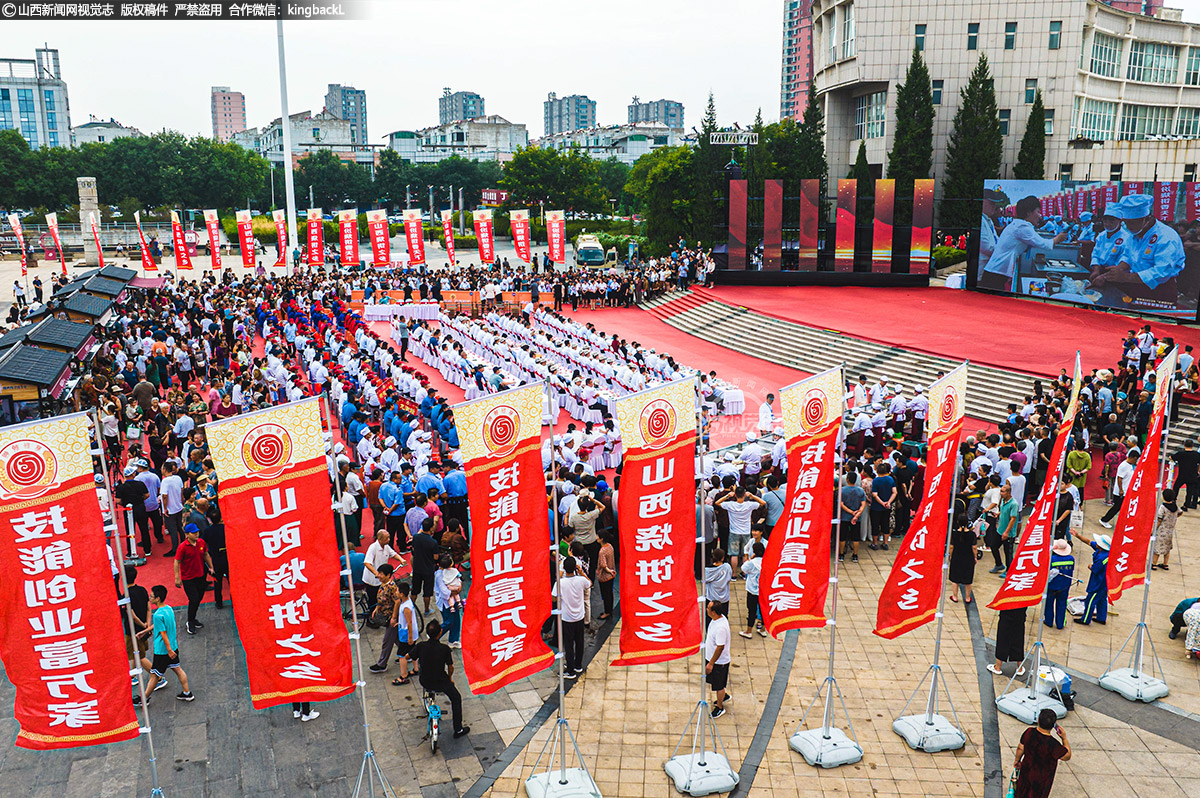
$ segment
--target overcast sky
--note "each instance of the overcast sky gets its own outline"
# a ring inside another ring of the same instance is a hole
[[[715,0],[605,0],[601,2],[554,2],[550,0],[372,0],[370,20],[339,22],[298,21],[285,23],[290,111],[320,111],[328,83],[341,83],[367,90],[369,138],[380,145],[390,131],[437,125],[437,101],[444,86],[478,92],[486,98],[486,111],[527,125],[531,139],[542,133],[542,104],[548,92],[585,94],[596,101],[599,124],[624,123],[632,95],[647,101],[666,97],[684,102],[687,127],[698,125],[709,90],[713,91],[720,124],[749,123],[760,107],[767,122],[778,118],[783,0],[750,0],[737,4]],[[5,22],[2,57],[31,58],[42,42],[60,50],[63,77],[69,85],[72,124],[85,123],[90,113],[150,132],[165,128],[211,136],[210,87],[225,84],[246,94],[248,126],[262,126],[280,115],[275,22],[148,22]],[[1185,19],[1200,20],[1200,0],[1167,0],[1167,5],[1184,8]]]

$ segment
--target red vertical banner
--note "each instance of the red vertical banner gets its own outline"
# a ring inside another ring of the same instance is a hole
[[[456,266],[453,224],[453,211],[449,210],[441,210],[441,220],[443,233],[444,243],[450,265]]]
[[[1067,454],[1066,446],[1074,425],[1079,403],[1080,377],[1080,360],[1077,352],[1071,396],[1066,410],[1058,426],[1054,445],[1051,452],[1046,476],[1017,544],[1002,586],[988,606],[996,610],[1033,606],[1040,602],[1045,592],[1049,576],[1049,562],[1054,524],[1054,507]]]
[[[624,444],[622,493],[618,508],[618,527],[629,532],[620,535],[621,630],[618,657],[612,665],[636,665],[667,661],[697,653],[702,631],[693,568],[696,544],[695,453],[697,434],[695,415],[696,390],[694,379],[688,378],[617,399],[616,413]]]
[[[342,266],[358,266],[359,260],[357,209],[347,209],[338,211],[338,218],[340,262]]]
[[[252,706],[258,709],[294,702],[334,700],[355,690],[349,638],[341,613],[339,547],[329,506],[329,477],[325,466],[319,396],[208,424],[205,429],[221,486],[234,615],[244,646]]]
[[[763,270],[779,271],[782,266],[782,227],[783,205],[783,185],[780,179],[767,179],[764,184]]]
[[[728,236],[727,253],[727,270],[743,270],[747,269],[747,181],[743,179],[729,180]]]
[[[1090,200],[1091,210],[1094,217],[1098,217],[1102,215],[1103,211],[1103,189],[1100,187],[1095,187],[1090,190]]]
[[[28,256],[20,221],[16,214],[9,214],[8,219],[9,223],[13,230],[18,243],[20,255],[21,269],[21,277],[27,276],[28,266]]]
[[[307,241],[308,253],[307,264],[313,267],[319,267],[324,265],[324,237],[322,208],[310,208],[307,215]]]
[[[789,629],[824,626],[826,622],[824,611],[830,576],[831,525],[835,504],[834,461],[845,393],[842,370],[839,366],[785,388],[780,393],[782,420],[786,443],[788,480],[784,512],[768,542],[759,583],[760,604],[768,631],[775,636]]]
[[[549,549],[551,545],[544,477],[541,464],[541,424],[544,387],[540,382],[454,406],[470,501],[472,582],[464,610],[462,634],[464,668],[472,694],[487,694],[550,666],[554,656],[540,636],[541,625],[551,614],[551,595]]]
[[[149,272],[154,272],[158,271],[158,266],[153,259],[148,247],[140,220],[140,211],[135,211],[134,215],[135,223],[137,228],[139,240],[142,270]]]
[[[1145,583],[1150,540],[1156,523],[1156,510],[1160,487],[1158,481],[1160,468],[1161,442],[1167,401],[1171,394],[1165,387],[1172,384],[1176,368],[1178,350],[1174,349],[1160,363],[1156,370],[1158,385],[1165,386],[1154,393],[1150,424],[1144,449],[1136,465],[1112,534],[1107,569],[1108,600],[1115,603],[1122,595],[1124,591]]]
[[[424,265],[425,260],[422,213],[419,208],[410,208],[403,211],[403,219],[409,263],[411,265]]]
[[[837,193],[836,232],[834,259],[834,271],[843,272],[854,271],[857,194],[857,180],[852,178],[838,179]]]
[[[100,268],[104,268],[103,252],[96,217],[94,212],[89,212],[89,222],[90,228],[94,241],[97,250],[98,264]]]
[[[531,262],[531,236],[529,212],[527,209],[510,210],[510,230],[518,259],[527,264]]]
[[[1141,181],[1127,181],[1122,183],[1121,184],[1121,196],[1125,196],[1143,193],[1143,185]]]
[[[1186,210],[1185,208],[1187,222],[1194,222],[1200,220],[1200,182],[1189,182],[1185,184]]]
[[[934,179],[919,179],[914,181],[914,191],[909,273],[928,273],[930,268],[933,213]]]
[[[252,214],[250,210],[240,210],[235,212],[235,216],[242,266],[246,268],[254,268],[256,264],[256,248],[253,230]]]
[[[1039,197],[1040,211],[1040,215],[1045,217],[1050,215],[1049,198],[1047,197]]]
[[[816,271],[818,264],[821,188],[820,179],[801,179],[800,210],[798,236],[798,270],[803,271]]]
[[[1119,184],[1110,182],[1103,187],[1103,197],[1105,206],[1116,202],[1119,198]]]
[[[140,732],[131,701],[129,669],[108,558],[100,553],[107,547],[89,452],[92,438],[88,414],[80,413],[0,429],[0,559],[6,564],[4,580],[0,580],[0,652],[8,678],[15,687],[14,716],[20,727],[15,743],[18,747],[42,750],[79,747],[135,739]]]
[[[176,263],[176,270],[192,270],[193,266],[179,215],[177,211],[171,211],[172,244]]]
[[[879,599],[875,634],[891,640],[934,619],[943,586],[943,568],[958,447],[963,427],[968,366],[964,363],[936,382],[929,389],[929,438],[923,496],[899,550]]]
[[[215,210],[206,210],[203,212],[205,224],[209,242],[209,248],[212,270],[220,270],[222,266],[220,251],[220,235],[219,231],[220,221],[217,211]]]
[[[492,211],[488,209],[473,210],[473,222],[477,240],[478,252],[481,263],[484,267],[491,265],[495,261]]]
[[[286,266],[288,259],[288,254],[289,246],[286,214],[285,210],[277,209],[272,212],[275,227],[278,246],[278,259],[276,263],[276,267],[281,268]]]
[[[565,214],[562,210],[554,211],[545,211],[548,251],[550,262],[562,264],[566,262],[565,245]]]
[[[386,211],[381,209],[368,211],[366,215],[368,234],[372,248],[373,266],[378,267],[387,267],[390,263],[390,231]]]
[[[881,179],[875,181],[875,199],[872,254],[872,271],[886,273],[891,271],[893,246],[895,195],[895,179]]]
[[[1175,221],[1176,197],[1179,184],[1174,182],[1155,182],[1153,191],[1154,195],[1154,216],[1160,221],[1171,224]]]
[[[67,268],[65,254],[61,240],[56,213],[52,212],[45,215],[48,229],[58,251],[60,259],[62,276],[67,277]]]

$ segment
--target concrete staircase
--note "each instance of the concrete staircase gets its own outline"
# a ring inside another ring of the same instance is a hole
[[[668,325],[723,347],[812,374],[845,362],[845,374],[850,381],[865,373],[872,384],[882,375],[902,384],[908,397],[915,385],[929,386],[939,371],[950,371],[960,361],[857,338],[780,319],[719,301],[704,291],[671,291],[639,306]],[[1031,394],[1035,375],[972,363],[970,367],[966,412],[970,417],[994,423],[1008,415],[1007,406]],[[1182,446],[1183,439],[1200,437],[1200,405],[1184,405],[1179,423],[1171,428],[1170,447]],[[1053,375],[1042,375],[1043,384],[1048,384]]]

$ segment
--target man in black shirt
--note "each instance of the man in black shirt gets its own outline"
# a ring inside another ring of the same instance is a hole
[[[1187,487],[1187,497],[1182,509],[1185,513],[1189,509],[1196,509],[1198,504],[1197,490],[1200,489],[1200,452],[1196,451],[1196,441],[1189,439],[1184,442],[1184,448],[1171,454],[1171,458],[1177,465],[1177,471],[1173,486],[1178,497],[1181,485]]]
[[[149,494],[148,489],[145,483],[133,478],[137,470],[128,465],[124,473],[125,480],[116,486],[114,493],[117,500],[122,506],[132,508],[134,522],[140,533],[140,544],[144,554],[148,555],[151,551],[150,526],[149,515],[145,507],[145,501]]]
[[[431,534],[434,526],[434,519],[426,517],[422,522],[420,531],[415,534],[411,543],[412,555],[412,595],[414,602],[419,593],[424,596],[424,612],[428,614],[431,608],[434,574],[437,569],[436,561],[441,551],[440,546]]]
[[[461,695],[454,684],[452,678],[454,667],[451,651],[448,646],[440,641],[442,631],[440,621],[432,620],[426,624],[425,630],[428,639],[418,644],[414,651],[419,663],[419,682],[426,691],[443,693],[448,697],[451,703],[453,725],[455,730],[453,736],[457,738],[464,736],[470,731],[470,727],[462,725],[462,702]]]
[[[137,667],[139,663],[133,662],[135,647],[142,667],[149,671],[150,663],[146,657],[149,647],[149,638],[151,627],[149,609],[149,592],[143,587],[136,584],[137,570],[135,566],[127,563],[124,568],[127,586],[127,592],[133,616],[133,629],[129,627],[128,616],[122,611],[121,616],[126,635],[127,653],[133,666]]]

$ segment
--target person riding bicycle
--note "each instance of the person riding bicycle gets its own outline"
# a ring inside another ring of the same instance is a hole
[[[419,682],[426,691],[445,694],[451,702],[452,718],[455,738],[462,737],[470,731],[470,727],[462,725],[462,698],[452,679],[454,667],[451,650],[448,646],[440,641],[442,630],[440,622],[432,619],[426,625],[425,629],[428,639],[416,645],[413,652],[419,663]]]

